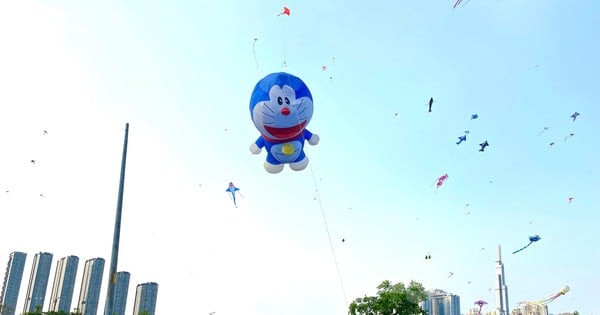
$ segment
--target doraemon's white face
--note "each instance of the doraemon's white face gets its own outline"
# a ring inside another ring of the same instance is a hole
[[[313,101],[308,97],[302,97],[296,100],[296,92],[289,86],[285,84],[282,88],[274,84],[269,92],[269,100],[260,102],[256,104],[252,112],[253,122],[262,135],[273,140],[286,140],[298,136],[304,129],[312,117],[313,111]]]

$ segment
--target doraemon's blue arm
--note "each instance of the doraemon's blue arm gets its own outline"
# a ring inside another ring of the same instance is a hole
[[[309,144],[314,145],[318,144],[319,140],[319,136],[315,134],[312,133],[306,129],[303,130],[303,135]]]
[[[262,148],[265,146],[265,142],[263,137],[261,135],[255,142],[251,144],[250,149],[251,153],[255,154],[259,154],[260,153]]]

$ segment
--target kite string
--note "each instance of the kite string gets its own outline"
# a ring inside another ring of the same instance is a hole
[[[339,266],[334,248],[333,243],[326,218],[319,191],[317,184],[316,178],[312,167],[312,163],[309,163],[313,180],[314,185],[317,196],[317,198],[320,208],[324,224],[327,234],[332,254],[337,272],[341,287],[344,298],[346,305],[348,305],[348,302],[345,289],[342,278]]]

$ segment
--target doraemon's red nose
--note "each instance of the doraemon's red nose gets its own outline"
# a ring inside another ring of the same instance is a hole
[[[281,113],[286,116],[290,114],[290,109],[286,107],[284,107],[281,109]]]

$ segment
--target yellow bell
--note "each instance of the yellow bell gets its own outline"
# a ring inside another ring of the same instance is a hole
[[[289,155],[293,154],[295,150],[293,146],[294,145],[288,144],[283,145],[281,150],[283,154],[288,155]]]

